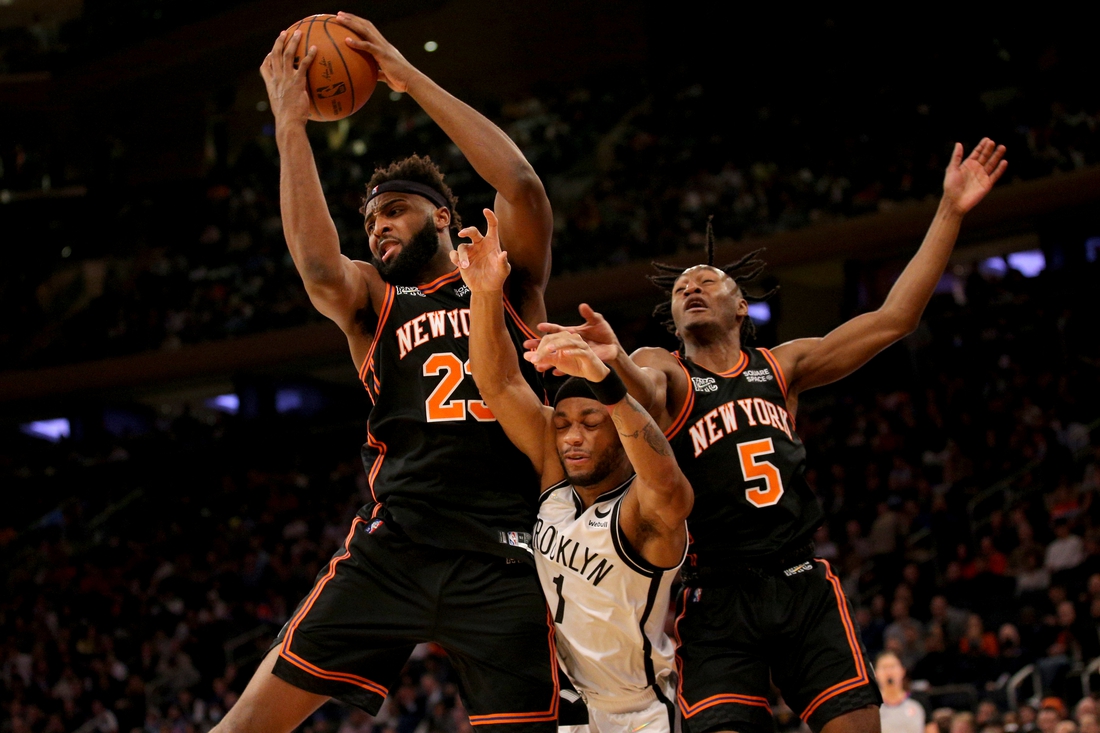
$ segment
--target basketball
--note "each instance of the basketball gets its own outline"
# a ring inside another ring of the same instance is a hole
[[[311,102],[310,121],[335,121],[347,117],[360,109],[371,95],[377,83],[378,63],[368,54],[351,48],[344,42],[347,37],[359,38],[358,34],[339,22],[337,15],[321,14],[308,17],[290,26],[287,30],[288,37],[297,30],[301,32],[298,48],[295,55],[295,67],[311,46],[317,46],[317,53],[308,72],[307,88]]]

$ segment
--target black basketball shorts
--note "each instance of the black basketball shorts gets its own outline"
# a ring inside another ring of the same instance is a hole
[[[355,519],[342,549],[338,550],[273,644],[279,653],[272,673],[302,690],[333,697],[375,714],[417,643],[432,641],[445,649],[458,676],[461,693],[473,726],[490,726],[494,733],[556,730],[559,702],[558,668],[552,623],[534,566],[480,553],[446,550],[412,542],[387,519],[369,516],[367,507]]]
[[[713,730],[735,730],[741,733],[771,732],[775,729],[769,700],[772,680],[794,712],[816,732],[837,716],[881,702],[881,697],[847,599],[837,577],[824,559],[813,559],[784,570],[747,577],[725,586],[685,587],[678,599],[676,631],[678,644],[677,659],[680,675],[678,698],[685,733],[702,733]]]

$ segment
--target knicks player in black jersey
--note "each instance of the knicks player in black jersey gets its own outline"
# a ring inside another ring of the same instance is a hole
[[[448,652],[471,723],[493,731],[551,731],[556,728],[559,694],[554,632],[530,551],[539,481],[529,461],[510,442],[481,398],[468,371],[469,291],[449,257],[459,221],[453,195],[430,160],[414,156],[375,171],[362,206],[372,261],[352,261],[341,253],[305,130],[309,109],[305,75],[316,49],[294,66],[298,37],[282,34],[261,68],[275,117],[281,168],[280,194],[283,225],[290,252],[314,306],[343,329],[362,382],[373,403],[363,455],[373,499],[354,519],[345,541],[287,623],[241,697],[218,727],[218,731],[290,731],[331,697],[376,713],[415,645],[435,641]],[[416,70],[368,21],[342,13],[340,19],[366,40],[345,42],[376,57],[381,79],[396,91],[408,93],[460,148],[476,171],[495,189],[500,238],[515,267],[507,289],[507,328],[517,344],[533,332],[528,326],[545,318],[542,295],[548,276],[552,217],[543,186],[517,146],[499,128]],[[532,366],[522,375],[541,391],[539,376]]]
[[[848,376],[876,354],[914,330],[948,262],[964,215],[984,197],[1005,169],[1004,149],[985,138],[964,161],[962,145],[956,145],[945,176],[943,199],[923,243],[878,310],[854,318],[822,338],[799,339],[771,349],[747,347],[749,297],[739,286],[758,275],[763,265],[751,254],[724,269],[702,264],[682,271],[663,266],[654,281],[670,290],[666,308],[683,348],[675,353],[647,347],[628,358],[604,319],[583,305],[584,325],[567,329],[582,334],[605,361],[619,372],[634,398],[649,410],[664,431],[697,496],[689,519],[690,553],[683,570],[685,587],[678,601],[679,703],[686,732],[774,730],[768,699],[771,680],[811,729],[828,733],[878,731],[880,696],[841,585],[827,562],[813,555],[812,535],[823,519],[822,508],[804,478],[805,450],[794,426],[799,393]],[[542,343],[532,358],[538,364],[549,345]],[[540,324],[544,332],[563,330],[559,325]]]

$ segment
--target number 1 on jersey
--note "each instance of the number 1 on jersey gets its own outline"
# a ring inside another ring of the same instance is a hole
[[[755,506],[761,508],[775,505],[781,498],[784,492],[781,475],[774,464],[765,460],[760,460],[760,456],[775,453],[772,438],[764,439],[742,443],[737,446],[742,473],[745,480],[764,479],[764,488],[750,488],[745,491],[746,499]]]
[[[438,352],[432,354],[423,365],[423,376],[438,376],[442,373],[443,377],[426,400],[426,413],[428,422],[461,421],[466,419],[467,411],[479,421],[484,422],[495,421],[495,417],[484,402],[480,400],[452,400],[451,397],[466,375],[471,374],[468,360],[465,364],[452,352]]]
[[[554,617],[554,622],[559,624],[562,623],[564,615],[564,607],[565,603],[563,595],[563,591],[564,575],[558,575],[552,580],[557,590],[558,602]]]

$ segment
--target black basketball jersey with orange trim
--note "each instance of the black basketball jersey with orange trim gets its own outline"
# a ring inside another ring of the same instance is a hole
[[[723,373],[713,373],[676,354],[691,387],[682,410],[666,432],[680,467],[694,489],[695,503],[689,520],[690,548],[688,563],[701,567],[717,567],[772,556],[808,543],[824,517],[820,504],[804,477],[806,452],[786,407],[786,382],[778,363],[768,349],[746,348],[735,368]]]
[[[374,405],[369,418],[363,458],[373,496],[383,504],[400,529],[415,541],[448,549],[481,551],[534,562],[529,547],[537,510],[538,476],[529,460],[511,443],[482,399],[469,370],[469,292],[457,270],[423,286],[387,286],[374,339],[359,375]],[[518,352],[532,335],[506,300],[506,323]],[[521,371],[537,394],[543,394],[537,370],[521,358]]]

